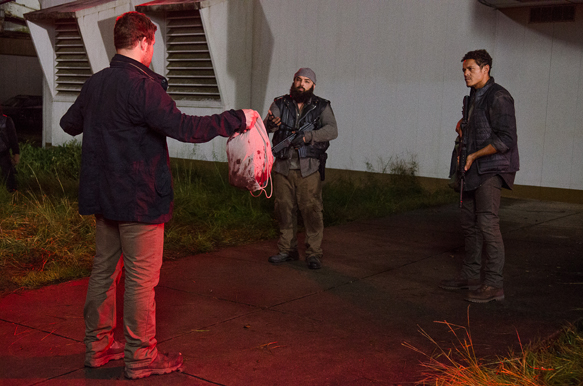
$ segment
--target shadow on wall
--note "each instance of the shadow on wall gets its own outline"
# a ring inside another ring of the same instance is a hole
[[[111,18],[105,19],[98,22],[98,26],[100,31],[101,37],[105,47],[108,59],[108,63],[112,59],[116,52],[115,48],[114,41],[113,33],[115,24],[117,17],[113,17]]]
[[[482,36],[485,41],[493,41],[495,37],[496,14],[498,12],[496,9],[480,3],[476,0],[474,0],[472,4],[473,11],[471,15],[472,16],[471,23],[471,36]],[[475,47],[474,49],[489,49],[486,47]]]
[[[253,37],[248,48],[245,57],[241,58],[229,58],[228,70],[230,74],[242,76],[239,66],[242,60],[246,60],[250,63],[247,75],[250,79],[250,89],[237,87],[237,94],[234,101],[247,100],[252,106],[237,106],[237,108],[259,108],[264,105],[267,92],[267,86],[271,64],[274,46],[274,38],[260,1],[258,0],[250,0],[251,12],[248,16],[252,18],[251,31],[244,31]],[[231,10],[228,16],[229,22],[228,39],[229,53],[238,52],[239,45],[243,37],[241,32],[236,26],[241,24],[233,22],[241,18],[240,14]],[[254,52],[259,52],[266,53],[259,58],[259,62],[255,64]],[[254,71],[254,67],[258,67],[265,71]],[[247,95],[240,95],[243,93]]]

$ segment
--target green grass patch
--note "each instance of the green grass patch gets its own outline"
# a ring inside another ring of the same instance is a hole
[[[79,216],[77,198],[81,153],[81,145],[74,141],[61,146],[42,149],[28,144],[21,144],[21,162],[18,168],[19,191],[13,195],[0,188],[0,295],[18,288],[35,288],[45,285],[87,276],[90,272],[94,251],[94,237],[95,221],[93,216]],[[173,219],[165,225],[165,259],[172,259],[213,250],[225,246],[239,245],[278,237],[278,227],[273,215],[273,198],[253,197],[248,192],[231,187],[228,182],[228,169],[226,163],[214,163],[212,167],[204,167],[185,160],[172,160],[175,196]],[[415,160],[392,159],[381,164],[380,171],[369,165],[370,176],[358,182],[342,178],[327,182],[323,189],[325,227],[360,219],[386,216],[398,212],[456,201],[456,194],[448,190],[431,193],[421,187],[416,177],[417,167]]]
[[[325,184],[323,191],[324,211],[324,221],[326,226],[336,225],[361,219],[383,217],[396,213],[454,202],[457,196],[451,189],[444,189],[430,192],[422,187],[417,177],[418,167],[415,157],[411,157],[407,160],[398,157],[394,157],[386,161],[379,159],[376,166],[369,162],[366,163],[368,174],[366,180],[357,180],[341,178]]]

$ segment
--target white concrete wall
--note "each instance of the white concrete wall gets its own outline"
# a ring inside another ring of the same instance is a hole
[[[27,21],[45,78],[43,85],[43,143],[49,143],[53,145],[58,145],[73,139],[61,129],[59,123],[61,118],[75,99],[69,96],[57,96],[55,78],[55,24],[50,20],[40,22]],[[78,11],[77,15],[79,28],[85,45],[92,70],[96,72],[108,66],[111,53],[116,51],[107,48],[113,44],[113,24],[118,15],[131,9],[130,0],[117,0],[99,6]],[[61,1],[42,1],[41,5],[43,9],[66,3]],[[82,140],[80,135],[77,140]],[[110,30],[108,34],[105,30]]]
[[[23,14],[34,11],[40,9],[39,0],[13,0],[15,1],[6,2],[0,5],[0,9],[4,9],[5,13],[5,16],[9,16],[17,18],[23,20]]]
[[[421,176],[447,177],[450,155],[455,137],[454,126],[461,115],[462,96],[466,90],[461,71],[461,57],[470,49],[492,47],[495,39],[495,11],[474,1],[444,0],[405,1],[397,0],[369,0],[356,2],[349,0],[322,0],[315,2],[308,0],[261,0],[255,10],[257,20],[263,19],[267,25],[261,26],[260,41],[272,41],[271,45],[256,46],[254,58],[254,74],[269,74],[266,85],[254,81],[253,104],[264,116],[273,98],[288,92],[295,71],[301,67],[311,67],[319,79],[314,93],[331,101],[339,125],[339,137],[331,143],[328,167],[366,171],[366,162],[376,165],[381,160],[386,162],[392,157],[409,158],[414,155],[419,163]],[[255,99],[265,93],[265,100]]]
[[[288,92],[294,72],[300,67],[311,67],[319,77],[315,94],[331,100],[339,125],[339,137],[331,143],[329,167],[365,171],[368,163],[376,166],[393,158],[409,159],[414,156],[419,164],[419,176],[446,178],[449,170],[449,160],[455,137],[454,126],[461,115],[461,99],[468,91],[463,81],[460,59],[468,51],[485,47],[495,59],[491,75],[512,93],[516,102],[521,169],[515,182],[523,185],[583,189],[583,77],[583,7],[577,6],[577,22],[527,25],[528,8],[498,11],[471,0],[241,0],[211,2],[201,13],[209,38],[223,99],[223,106],[198,106],[179,103],[179,109],[188,114],[212,114],[227,108],[255,108],[264,116],[273,98]],[[218,139],[206,145],[188,145],[169,140],[172,156],[224,161],[224,139]],[[57,127],[64,106],[54,107],[50,125]],[[154,71],[164,66],[164,54],[153,62]],[[53,144],[65,139],[62,133],[52,135]]]
[[[183,113],[194,115],[208,115],[220,113],[229,109],[251,108],[252,31],[253,21],[252,0],[219,1],[208,1],[200,11],[201,18],[207,39],[215,73],[222,99],[220,105],[213,101],[207,102],[192,102],[178,101],[177,106]],[[219,137],[207,143],[201,144],[187,144],[174,140],[168,139],[169,154],[174,157],[214,161],[226,161],[226,138]]]
[[[113,30],[116,19],[119,15],[134,9],[129,0],[118,0],[118,1],[106,3],[96,7],[89,8],[76,12],[80,32],[84,42],[88,57],[93,73],[95,73],[109,66],[110,61],[115,53]]]
[[[576,22],[540,24],[528,24],[528,11],[524,9],[510,10],[497,14],[495,49],[497,57],[496,69],[497,79],[504,79],[504,84],[512,93],[516,102],[521,162],[521,169],[516,182],[527,185],[583,190],[583,7],[578,6]]]
[[[330,100],[338,121],[339,137],[331,143],[328,165],[335,169],[366,170],[366,162],[377,165],[394,157],[408,159],[414,155],[419,164],[419,174],[426,177],[447,178],[450,157],[455,137],[454,127],[461,115],[462,96],[468,92],[463,81],[460,60],[468,50],[486,48],[494,58],[492,76],[512,93],[516,102],[521,170],[517,175],[517,184],[576,189],[583,189],[583,72],[583,10],[579,5],[576,23],[527,24],[529,8],[500,12],[471,0],[318,0],[257,0],[254,8],[253,107],[265,115],[273,98],[288,92],[294,72],[300,67],[311,67],[317,74],[316,94]]]
[[[201,17],[206,34],[216,75],[220,90],[224,109],[241,108],[249,108],[251,101],[252,38],[252,28],[253,16],[251,0],[239,0],[218,2],[200,10]]]

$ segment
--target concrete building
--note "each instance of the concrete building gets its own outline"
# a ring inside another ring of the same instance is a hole
[[[454,126],[461,116],[462,98],[467,92],[461,70],[461,58],[468,51],[485,47],[493,56],[492,76],[512,93],[516,103],[521,169],[516,178],[516,193],[530,197],[555,197],[583,203],[583,0],[283,0],[157,0],[143,4],[135,0],[41,0],[41,10],[26,15],[46,81],[43,94],[45,100],[44,143],[60,144],[72,139],[57,126],[60,118],[74,100],[87,76],[106,67],[114,53],[112,31],[116,16],[133,9],[148,14],[159,27],[152,69],[170,79],[170,93],[184,113],[202,115],[233,108],[254,108],[264,116],[273,98],[288,92],[294,72],[300,67],[311,67],[319,77],[315,94],[330,100],[339,124],[339,136],[329,148],[328,167],[352,171],[380,170],[391,160],[417,161],[421,178],[445,180],[455,135]],[[172,157],[225,161],[225,139],[217,139],[208,144],[194,145],[168,140]]]

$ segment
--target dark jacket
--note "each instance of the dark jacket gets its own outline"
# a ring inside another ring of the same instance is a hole
[[[79,192],[79,211],[82,215],[99,214],[110,220],[150,223],[161,223],[169,221],[172,215],[173,191],[166,136],[185,142],[199,143],[208,141],[219,135],[226,137],[246,126],[244,112],[233,110],[210,116],[199,117],[182,114],[164,88],[165,79],[133,59],[120,55],[115,55],[109,67],[93,75],[84,85],[80,95],[61,120],[60,124],[64,131],[72,135],[83,134],[82,159]]]
[[[12,154],[20,154],[20,152],[17,135],[14,124],[12,119],[6,115],[0,114],[0,156],[4,156],[9,157],[11,149]]]
[[[472,89],[470,95],[472,106],[465,135],[468,156],[469,155],[491,144],[497,151],[496,153],[478,158],[466,173],[466,184],[464,190],[470,191],[478,188],[484,177],[500,174],[504,179],[508,188],[512,188],[514,173],[519,170],[519,156],[517,144],[517,134],[514,101],[509,92],[490,78],[484,87],[480,89]],[[452,174],[455,170],[456,160],[456,153],[452,157]]]

